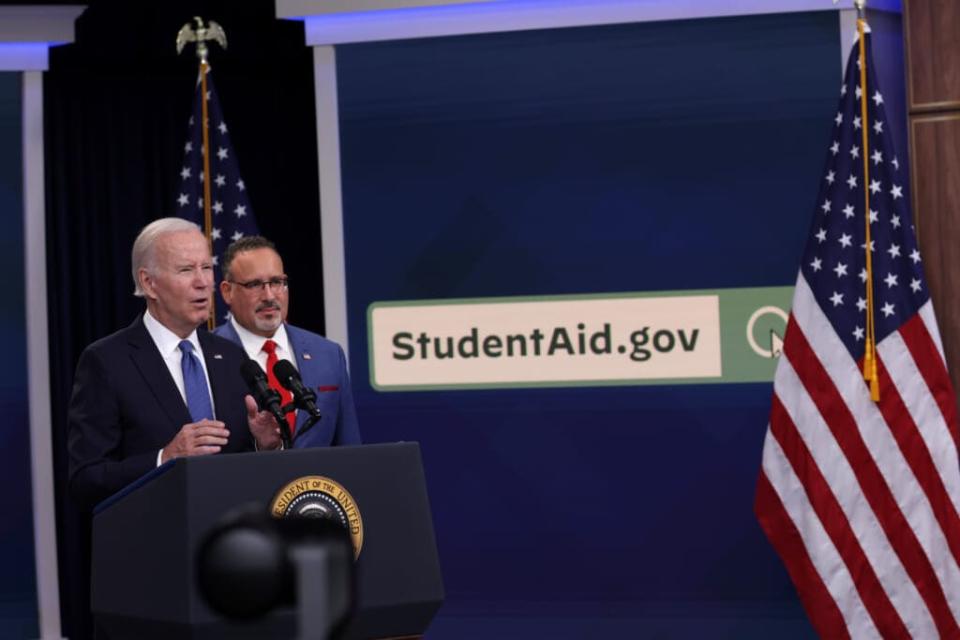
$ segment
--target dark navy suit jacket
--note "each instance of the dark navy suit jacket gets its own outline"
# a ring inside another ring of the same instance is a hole
[[[322,416],[319,422],[294,441],[294,448],[302,448],[323,446],[361,444],[361,440],[354,402],[343,350],[338,344],[314,333],[285,324],[286,333],[295,356],[298,370],[305,386],[314,390],[317,396],[316,404]],[[241,345],[239,336],[231,323],[228,322],[215,329],[216,334]],[[297,411],[297,434],[306,421],[307,415],[305,411]]]
[[[160,353],[145,327],[141,316],[128,327],[89,345],[79,357],[68,414],[69,481],[71,493],[88,507],[111,495],[155,467],[159,450],[168,444],[185,424],[192,422],[188,409]],[[245,353],[233,343],[200,329],[198,335],[209,377],[216,416],[231,432],[224,452],[253,450],[253,439],[249,431],[244,400],[247,390],[240,374],[241,363],[246,359]]]

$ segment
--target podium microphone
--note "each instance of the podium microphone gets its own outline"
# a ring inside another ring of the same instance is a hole
[[[273,373],[281,385],[292,393],[297,407],[308,412],[309,416],[315,421],[320,419],[321,415],[315,403],[317,397],[314,391],[304,385],[296,368],[288,360],[279,360],[274,366]]]
[[[248,358],[241,366],[240,373],[261,411],[269,411],[275,419],[278,425],[282,442],[285,449],[292,448],[291,439],[285,415],[281,408],[281,397],[277,391],[269,387],[266,375],[257,362]]]

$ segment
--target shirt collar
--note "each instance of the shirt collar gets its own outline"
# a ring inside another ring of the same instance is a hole
[[[268,338],[255,334],[240,325],[231,315],[229,320],[240,339],[242,346],[249,357],[255,359],[261,352],[264,343]],[[293,354],[289,342],[284,323],[282,322],[271,338],[277,345],[277,354],[278,358],[285,358],[293,360]]]
[[[148,309],[144,314],[143,321],[146,329],[151,338],[163,357],[166,358],[179,349],[179,344],[182,339],[165,326],[152,315]],[[198,338],[196,328],[186,338],[193,346],[196,353],[202,353]]]

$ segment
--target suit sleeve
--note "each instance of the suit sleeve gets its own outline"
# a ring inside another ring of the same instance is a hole
[[[349,375],[343,350],[338,345],[337,350],[339,359],[340,377],[340,404],[336,429],[332,443],[334,445],[353,445],[362,443],[359,428]]]
[[[155,467],[157,454],[156,450],[121,458],[123,431],[120,406],[116,390],[95,350],[87,349],[82,354],[77,367],[68,413],[69,486],[73,497],[89,507],[106,498]]]

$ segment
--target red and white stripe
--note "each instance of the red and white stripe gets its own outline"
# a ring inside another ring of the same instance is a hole
[[[774,396],[755,505],[760,523],[785,563],[815,628],[824,638],[960,638],[960,466],[955,402],[931,303],[877,345],[881,400],[872,402],[858,362],[854,361],[820,308],[802,273],[797,282],[792,312],[774,383]]]

